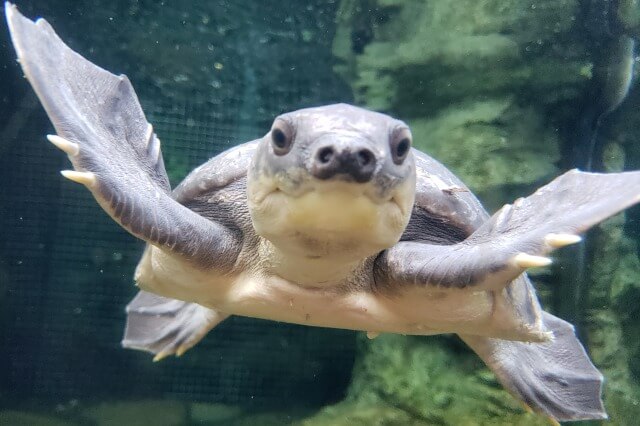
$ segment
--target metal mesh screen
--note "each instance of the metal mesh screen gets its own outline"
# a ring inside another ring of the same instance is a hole
[[[143,247],[107,217],[85,189],[63,180],[57,171],[70,167],[65,157],[45,142],[44,135],[52,130],[42,110],[30,100],[32,95],[13,60],[14,56],[3,27],[1,53],[7,64],[1,71],[5,90],[0,117],[0,181],[0,304],[2,349],[1,391],[7,399],[43,399],[55,404],[72,399],[123,398],[156,396],[257,405],[319,405],[339,398],[348,381],[354,355],[354,335],[349,332],[309,328],[236,317],[224,322],[181,359],[152,364],[149,355],[119,348],[125,317],[123,308],[135,293],[131,275]],[[350,93],[331,71],[331,38],[335,5],[331,2],[286,2],[262,7],[249,1],[236,3],[193,1],[191,5],[144,8],[146,2],[87,2],[81,6],[68,2],[30,2],[19,4],[26,13],[42,12],[70,44],[94,61],[114,71],[125,71],[132,79],[148,117],[162,141],[168,171],[174,185],[191,169],[229,146],[262,136],[278,113],[308,105],[350,100]],[[169,68],[174,65],[159,58],[156,68],[149,68],[151,53],[140,51],[140,41],[129,39],[124,45],[104,38],[104,30],[89,31],[109,24],[109,15],[116,10],[130,11],[135,3],[139,12],[116,15],[120,31],[116,38],[125,40],[127,29],[142,25],[148,41],[154,38],[167,49],[190,48],[205,56],[211,49],[209,37],[197,36],[208,15],[230,28],[213,50],[219,53],[192,69],[188,63],[179,65],[197,75],[219,71],[205,86]],[[9,126],[12,117],[22,118],[23,125]],[[162,34],[157,25],[167,23]],[[224,19],[215,14],[224,10]]]

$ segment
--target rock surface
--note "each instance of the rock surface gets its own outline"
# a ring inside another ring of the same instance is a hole
[[[570,166],[564,158],[582,113],[581,105],[592,81],[591,39],[584,32],[584,10],[588,3],[573,0],[525,2],[496,0],[458,1],[343,0],[339,10],[334,52],[341,61],[335,69],[350,83],[358,103],[399,116],[411,125],[416,146],[443,162],[474,190],[491,210],[524,195]],[[400,425],[548,424],[544,417],[523,412],[518,402],[500,388],[487,368],[456,339],[383,336],[371,341],[362,339],[354,377],[346,399],[305,422],[306,426],[359,424]],[[586,253],[586,276],[582,289],[559,292],[565,278],[556,268],[537,275],[554,286],[538,283],[547,309],[562,308],[559,297],[578,297],[573,303],[585,311],[575,315],[582,339],[589,345],[594,361],[607,377],[605,395],[607,408],[614,424],[628,424],[638,417],[639,340],[640,270],[637,244],[627,236],[637,228],[620,216],[590,235]],[[640,99],[628,100],[614,120],[627,125],[612,125],[612,131],[595,134],[606,145],[604,161],[609,171],[640,168],[640,150],[633,130],[640,127],[635,107]],[[629,33],[634,31],[639,10],[636,2],[622,1],[615,7]],[[591,15],[612,11],[610,3],[589,1]],[[638,221],[639,213],[629,212]],[[575,256],[563,261],[576,262]]]

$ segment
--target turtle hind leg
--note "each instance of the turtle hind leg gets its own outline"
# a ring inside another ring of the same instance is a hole
[[[608,418],[601,399],[603,376],[591,362],[585,350],[577,338],[572,325],[546,312],[542,312],[544,324],[554,333],[554,339],[544,343],[529,343],[466,335],[460,336],[483,360],[493,371],[504,387],[536,412],[546,415],[558,421],[570,421]]]
[[[124,337],[122,341],[123,347],[147,351],[155,354],[154,361],[158,361],[173,354],[180,356],[196,344],[213,328],[229,316],[197,304],[158,296],[141,290],[126,308],[127,320]]]

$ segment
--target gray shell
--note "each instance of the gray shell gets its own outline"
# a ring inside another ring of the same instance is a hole
[[[439,245],[451,245],[464,240],[489,219],[489,215],[475,196],[456,176],[440,163],[423,152],[413,149],[416,162],[417,179],[415,204],[410,221],[400,241],[413,241]],[[191,172],[173,192],[173,197],[180,203],[210,220],[221,223],[243,235],[245,245],[254,246],[258,238],[251,223],[246,202],[247,169],[259,140],[255,140],[232,148],[214,157]],[[533,287],[526,274],[522,274],[502,290],[502,296],[511,307],[514,322],[522,329],[541,330],[541,309]],[[403,284],[374,278],[378,275],[375,270],[369,273],[371,286],[365,290],[380,292],[397,293]],[[378,264],[370,263],[373,268]]]

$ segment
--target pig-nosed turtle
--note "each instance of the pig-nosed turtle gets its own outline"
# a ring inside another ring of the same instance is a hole
[[[231,148],[194,170],[175,190],[171,191],[160,151],[160,143],[144,115],[128,78],[107,73],[68,48],[44,19],[32,23],[7,2],[5,9],[13,42],[22,67],[59,134],[48,139],[69,156],[75,170],[62,172],[65,177],[87,186],[103,209],[128,232],[149,243],[134,275],[141,290],[127,308],[128,317],[123,346],[155,352],[157,360],[171,354],[181,355],[230,314],[302,324],[385,333],[424,335],[456,332],[488,365],[507,389],[535,410],[558,420],[606,418],[601,399],[602,377],[590,361],[570,324],[542,310],[524,270],[549,263],[549,251],[579,241],[579,233],[640,200],[640,172],[597,174],[569,171],[526,198],[521,198],[489,217],[479,202],[451,172],[430,157],[412,148],[410,130],[404,123],[388,116],[343,104],[305,109],[278,116],[265,137]]]

